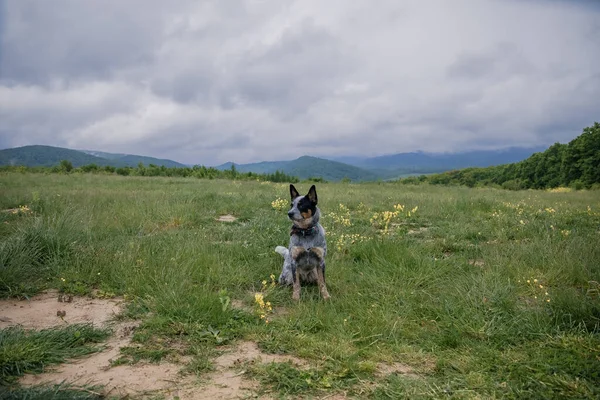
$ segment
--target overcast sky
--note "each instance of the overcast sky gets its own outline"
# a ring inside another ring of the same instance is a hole
[[[0,148],[37,144],[154,156],[187,163],[213,165],[227,161],[244,162],[291,159],[307,154],[316,156],[377,155],[414,151],[447,152],[515,146],[536,146],[571,140],[600,117],[600,1],[552,0],[376,0],[355,1],[339,0],[217,0],[213,1],[181,0],[0,0]]]

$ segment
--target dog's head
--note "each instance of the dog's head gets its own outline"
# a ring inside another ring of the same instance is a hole
[[[318,200],[315,185],[312,185],[307,195],[301,196],[293,185],[290,185],[290,192],[292,204],[291,203],[291,208],[288,212],[288,216],[293,222],[293,224],[303,229],[309,228],[318,222],[319,216],[319,210],[317,206]]]

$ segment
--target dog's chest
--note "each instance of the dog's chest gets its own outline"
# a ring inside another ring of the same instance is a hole
[[[320,247],[326,249],[326,241],[322,229],[319,225],[315,234],[309,235],[293,234],[290,238],[290,248],[293,246],[298,246],[303,247],[308,250],[314,247]]]

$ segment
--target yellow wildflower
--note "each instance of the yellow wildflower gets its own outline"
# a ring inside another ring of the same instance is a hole
[[[278,198],[271,203],[272,207],[273,208],[278,211],[280,211],[284,210],[287,206],[288,202],[285,200],[278,197]]]

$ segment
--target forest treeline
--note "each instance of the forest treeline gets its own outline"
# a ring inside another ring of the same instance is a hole
[[[192,167],[166,167],[163,165],[159,166],[152,164],[146,165],[139,163],[137,167],[116,167],[109,165],[101,166],[94,164],[83,165],[79,167],[75,168],[69,160],[62,160],[59,164],[51,167],[2,166],[0,167],[0,171],[32,172],[45,173],[86,173],[115,174],[125,176],[152,176],[175,177],[193,177],[201,179],[223,179],[252,180],[276,182],[296,183],[300,181],[298,178],[279,171],[261,174],[250,172],[238,172],[234,165],[229,169],[221,170],[211,167],[197,165]]]
[[[471,187],[486,186],[494,186],[512,190],[531,189],[546,189],[560,187],[570,187],[574,189],[600,189],[600,124],[596,121],[592,126],[584,128],[582,134],[567,144],[555,143],[543,152],[536,153],[523,161],[515,163],[483,168],[469,168],[441,173],[400,179],[400,183],[410,184],[419,183],[427,183],[439,185],[463,185]]]

